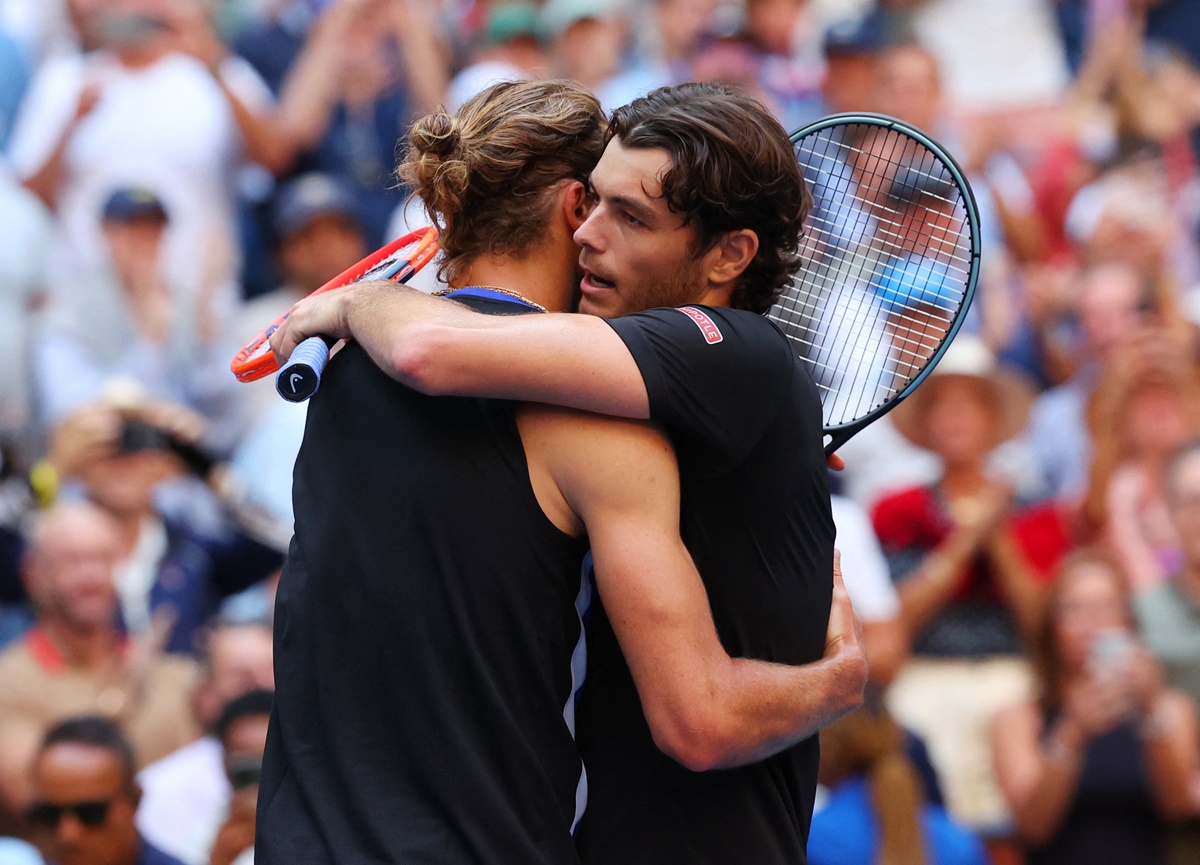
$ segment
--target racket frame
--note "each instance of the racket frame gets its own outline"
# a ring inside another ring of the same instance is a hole
[[[359,281],[386,260],[408,246],[416,245],[408,259],[393,274],[380,274],[380,278],[402,283],[427,264],[438,252],[436,228],[424,227],[394,240],[364,258],[308,295],[311,297],[344,287]],[[290,315],[290,308],[245,345],[231,361],[230,369],[239,381],[246,382],[258,380],[277,371],[279,367],[271,351],[255,355]]]
[[[851,421],[824,428],[824,434],[831,438],[824,451],[830,456],[862,429],[885,415],[906,399],[932,372],[947,350],[963,324],[976,292],[981,260],[981,239],[977,204],[971,187],[961,166],[942,145],[922,131],[900,119],[887,115],[868,112],[848,112],[828,116],[793,131],[789,136],[794,148],[805,138],[830,127],[858,125],[875,126],[908,136],[924,147],[944,165],[962,195],[964,211],[969,229],[970,259],[969,270],[960,308],[937,349],[915,378],[899,392],[862,417]]]

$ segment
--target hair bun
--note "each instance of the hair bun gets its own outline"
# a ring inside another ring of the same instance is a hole
[[[417,121],[412,128],[411,137],[412,144],[419,152],[446,159],[458,148],[460,141],[459,125],[457,119],[444,112],[438,112],[427,116]]]

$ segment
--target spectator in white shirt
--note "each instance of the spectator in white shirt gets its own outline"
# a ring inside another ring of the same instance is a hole
[[[230,624],[217,622],[209,634],[201,654],[202,676],[194,695],[195,716],[208,735],[146,767],[137,777],[144,791],[137,815],[137,827],[152,844],[190,865],[208,865],[210,852],[228,812],[234,791],[226,770],[222,745],[214,732],[222,711],[233,700],[256,689],[273,689],[272,636],[270,626],[259,623]]]
[[[9,153],[15,170],[26,186],[60,215],[55,254],[55,285],[69,285],[79,274],[103,265],[98,219],[104,199],[113,189],[129,185],[151,185],[158,189],[178,226],[168,258],[182,271],[213,268],[213,279],[228,282],[230,295],[237,262],[233,251],[235,174],[245,156],[273,170],[282,170],[291,160],[290,148],[267,120],[271,102],[267,87],[245,61],[227,55],[212,30],[200,0],[112,0],[80,12],[79,27],[99,49],[50,59],[36,73],[18,116]]]

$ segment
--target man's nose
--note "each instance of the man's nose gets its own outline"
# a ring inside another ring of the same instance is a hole
[[[574,240],[579,246],[601,251],[601,234],[598,217],[601,212],[601,206],[595,206],[584,221],[574,233]]]
[[[56,837],[59,843],[71,845],[78,844],[84,835],[85,827],[75,814],[66,811],[61,817],[58,823]]]

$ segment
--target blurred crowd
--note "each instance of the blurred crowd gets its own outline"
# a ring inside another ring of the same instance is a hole
[[[552,76],[578,79],[612,109],[660,85],[718,79],[757,94],[789,129],[841,110],[885,112],[924,128],[959,159],[979,201],[984,251],[978,298],[962,335],[918,394],[845,447],[834,505],[848,587],[864,626],[873,682],[866,706],[823,734],[823,801],[812,823],[811,863],[1196,864],[1200,854],[1200,4],[1191,0],[304,0],[0,0],[0,642],[0,863],[243,864],[253,859],[255,791],[270,705],[273,589],[291,532],[290,477],[305,412],[275,397],[270,381],[239,385],[227,370],[234,352],[295,301],[425,218],[393,173],[408,125],[440,104],[452,109],[495,80]]]

